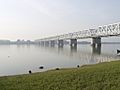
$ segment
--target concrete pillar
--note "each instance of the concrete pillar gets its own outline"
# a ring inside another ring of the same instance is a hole
[[[35,44],[41,45],[41,44],[40,40],[39,42],[35,42]]]
[[[55,46],[55,41],[53,40],[50,41],[50,46],[53,47]]]
[[[63,40],[58,40],[58,47],[63,47],[64,45],[64,44]]]
[[[92,45],[96,47],[97,46],[101,46],[101,37],[93,37],[92,40]]]
[[[45,46],[49,46],[49,41],[45,41]]]
[[[92,53],[95,54],[101,54],[101,38],[99,37],[95,37],[93,38],[92,39]]]
[[[43,42],[42,40],[40,43],[41,46],[44,46],[45,44],[44,40]]]
[[[76,49],[77,47],[77,39],[71,39],[70,41],[70,45],[71,49]]]

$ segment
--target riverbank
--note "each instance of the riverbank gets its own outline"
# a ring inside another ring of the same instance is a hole
[[[84,67],[76,68],[67,69],[53,70],[44,72],[36,73],[25,75],[18,75],[14,76],[0,77],[0,90],[120,90],[120,61],[113,61],[115,62],[110,62],[102,63],[94,65],[82,66]]]

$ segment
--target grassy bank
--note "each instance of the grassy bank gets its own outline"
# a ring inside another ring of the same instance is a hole
[[[103,63],[95,65],[83,66],[85,67],[70,69],[54,70],[40,73],[36,73],[29,75],[22,75],[14,76],[4,77],[0,77],[0,90],[120,90],[120,61],[116,61],[116,62]]]

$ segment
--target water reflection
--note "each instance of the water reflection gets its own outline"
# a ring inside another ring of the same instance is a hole
[[[77,52],[77,47],[71,47],[70,50],[71,48],[71,52]]]
[[[59,47],[59,48],[56,46],[52,47],[48,46],[42,46],[38,44],[39,45],[14,45],[0,46],[0,55],[1,53],[0,60],[1,60],[0,67],[0,75],[8,75],[13,74],[28,73],[28,70],[32,70],[34,72],[43,71],[51,69],[61,67],[59,68],[64,68],[75,67],[78,65],[80,66],[88,64],[92,64],[109,61],[114,60],[119,60],[120,58],[120,57],[116,55],[116,49],[120,48],[120,45],[102,45],[102,48],[101,46],[96,48],[89,45],[78,45],[77,47],[71,48],[70,45],[64,45],[64,47]],[[41,65],[45,67],[43,70],[40,70],[39,68]],[[7,57],[10,56],[9,58]]]
[[[100,56],[101,52],[101,45],[95,45],[97,46],[93,45],[92,46],[92,53],[95,54],[99,54]]]
[[[80,60],[82,63],[87,64],[91,64],[103,62],[114,60],[119,60],[120,58],[120,57],[116,56],[117,55],[107,54],[102,54],[101,51],[101,47],[102,49],[101,45],[97,45],[99,46],[91,46],[91,51],[92,49],[91,53],[85,52],[83,52],[77,49],[79,48],[75,47],[66,48],[62,47],[58,47],[58,50],[57,47],[51,47],[53,48],[49,47],[46,48],[45,46],[45,49],[51,52],[53,52],[66,56],[74,58]]]

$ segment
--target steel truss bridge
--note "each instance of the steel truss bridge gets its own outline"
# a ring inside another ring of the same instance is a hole
[[[93,29],[83,30],[81,31],[70,33],[60,35],[44,38],[43,38],[36,40],[36,43],[38,43],[42,45],[49,45],[53,46],[57,43],[54,43],[57,41],[58,43],[56,44],[60,47],[63,47],[64,43],[64,40],[69,40],[71,41],[70,46],[76,48],[77,46],[77,39],[79,39],[92,38],[92,42],[93,48],[97,48],[98,46],[98,50],[101,45],[101,37],[116,36],[120,35],[120,22],[117,23],[110,24],[106,25],[97,27],[99,28]]]
[[[113,23],[115,24],[103,25],[105,26],[100,26],[96,29],[92,29],[80,31],[66,34],[56,36],[44,38],[37,40],[40,41],[45,41],[56,40],[60,40],[75,39],[80,39],[87,38],[100,37],[115,36],[120,35],[120,23]]]

